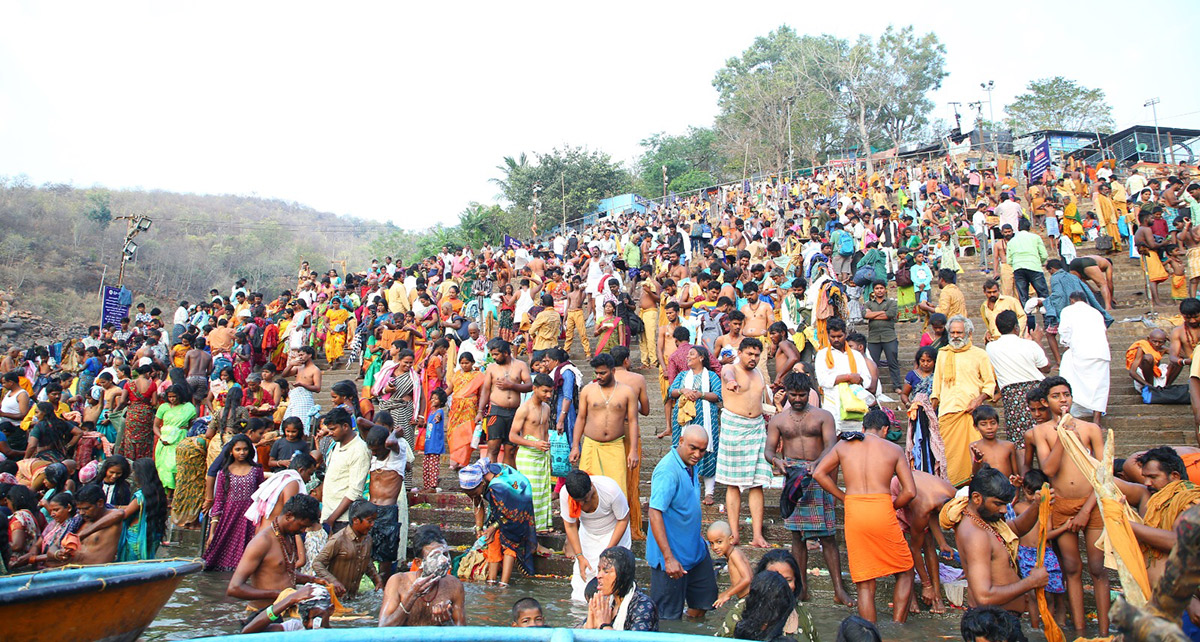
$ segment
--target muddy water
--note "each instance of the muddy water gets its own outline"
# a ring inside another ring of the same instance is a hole
[[[238,631],[245,604],[224,597],[224,590],[229,578],[229,573],[197,573],[186,577],[177,591],[141,639],[148,640],[177,640],[228,634]],[[544,606],[547,624],[551,626],[574,627],[586,617],[586,609],[563,598],[570,590],[562,580],[518,580],[513,587],[506,589],[489,588],[475,583],[465,585],[468,621],[472,624],[507,626],[510,620],[510,607],[518,599],[528,596],[538,599]],[[924,613],[911,617],[904,626],[882,621],[879,626],[884,640],[908,640],[926,642],[961,639],[958,626],[961,611],[953,611],[944,617]],[[826,642],[834,642],[839,622],[853,611],[833,605],[828,594],[819,594],[808,605],[817,625],[819,636]],[[724,609],[710,614],[705,622],[662,622],[662,630],[712,636],[724,615]],[[353,610],[378,616],[381,596],[378,592],[361,595],[347,604]],[[377,621],[373,618],[350,622],[337,622],[335,626],[375,626]],[[881,619],[891,614],[880,599]],[[1028,632],[1031,640],[1044,640],[1038,632]]]

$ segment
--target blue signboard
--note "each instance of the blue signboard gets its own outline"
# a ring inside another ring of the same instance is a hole
[[[1033,147],[1030,152],[1029,164],[1030,170],[1030,181],[1036,181],[1041,177],[1049,167],[1051,163],[1049,141],[1049,139],[1044,139]]]
[[[121,305],[121,287],[109,286],[105,286],[103,295],[102,306],[102,325],[112,324],[118,327],[123,319],[129,316],[129,305]]]

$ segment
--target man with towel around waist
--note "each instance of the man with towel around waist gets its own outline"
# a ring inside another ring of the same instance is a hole
[[[873,408],[864,419],[864,432],[849,431],[838,434],[838,442],[817,464],[812,474],[815,482],[845,504],[844,533],[851,577],[858,588],[858,615],[872,622],[876,620],[875,591],[877,578],[894,575],[896,580],[893,601],[893,621],[906,622],[913,584],[913,560],[894,510],[904,507],[915,497],[915,482],[903,449],[882,437],[891,423],[885,417],[880,421],[871,416],[884,411]],[[901,490],[894,500],[890,490],[893,476],[899,479]],[[836,479],[839,466],[846,484],[845,492],[837,486]]]
[[[627,484],[627,469],[636,467],[640,460],[638,412],[638,397],[631,387],[616,381],[614,375],[615,361],[610,353],[600,353],[589,362],[595,372],[595,380],[581,389],[576,425],[584,428],[574,431],[570,462],[591,475],[602,475],[615,481],[628,501],[629,495]],[[630,440],[630,448],[626,454],[625,439]]]
[[[751,546],[758,548],[770,548],[762,533],[763,515],[763,487],[771,483],[772,475],[771,467],[766,458],[766,426],[763,414],[763,395],[768,389],[765,377],[757,367],[762,351],[762,343],[757,339],[748,337],[741,340],[735,362],[723,366],[721,375],[723,408],[720,415],[721,441],[717,456],[716,482],[727,485],[726,503],[734,544],[739,544],[741,492],[748,489],[753,533]]]

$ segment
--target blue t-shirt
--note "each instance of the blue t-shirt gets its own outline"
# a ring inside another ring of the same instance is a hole
[[[445,423],[445,408],[440,408],[429,415],[426,427],[426,435],[424,449],[424,454],[445,454],[446,449],[444,423]]]
[[[708,549],[703,538],[702,523],[702,513],[696,469],[688,470],[676,450],[672,449],[655,467],[652,477],[649,507],[662,513],[665,529],[673,555],[686,571],[708,558]],[[646,560],[652,568],[664,569],[665,562],[651,529],[646,546]]]
[[[104,368],[102,363],[97,357],[91,357],[86,360],[84,364],[84,370],[91,374],[98,374]]]

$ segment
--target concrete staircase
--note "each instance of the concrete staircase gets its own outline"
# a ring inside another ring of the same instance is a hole
[[[1161,444],[1190,445],[1196,440],[1190,406],[1143,405],[1124,368],[1124,351],[1132,342],[1145,336],[1149,329],[1140,322],[1121,322],[1150,312],[1140,265],[1120,253],[1111,255],[1115,268],[1115,322],[1107,331],[1112,355],[1110,402],[1102,427],[1114,429],[1118,457]],[[433,523],[440,524],[451,546],[469,546],[475,539],[469,500],[457,491],[457,478],[443,460],[438,493],[417,493],[410,499],[410,520],[414,526]],[[653,436],[668,425],[656,373],[644,370],[653,411],[641,421],[643,444],[640,495],[645,516],[650,480],[654,466],[670,449],[670,439],[657,439]],[[982,334],[979,306],[983,300],[982,283],[992,276],[979,271],[977,258],[969,256],[960,258],[964,270],[958,282],[966,298],[970,317],[977,322],[977,335]],[[791,535],[782,525],[778,507],[779,490],[766,489],[764,537],[776,547],[790,547]],[[910,370],[923,328],[920,322],[897,324],[900,346],[901,376]],[[317,364],[323,368],[323,390],[314,399],[325,410],[332,406],[328,390],[338,380],[353,379],[361,387],[356,368],[324,369],[329,366],[320,357]],[[572,561],[561,555],[535,560],[538,575],[568,576]],[[554,534],[539,536],[539,541],[548,548],[561,552],[565,543],[555,501]],[[715,505],[704,507],[704,523],[727,518],[723,511],[724,488],[717,488]],[[812,579],[812,589],[818,596],[833,596],[827,575]],[[579,346],[571,355],[573,363],[583,372],[585,381],[593,375]],[[741,532],[743,542],[749,542],[748,507],[743,499]],[[1155,312],[1164,317],[1177,314],[1177,305],[1173,302],[1158,306]],[[894,398],[886,368],[881,368],[882,390]],[[815,548],[810,556],[810,568],[825,567]],[[421,460],[419,455],[412,469],[412,478],[419,487]],[[763,553],[747,546],[743,548],[753,564]],[[634,554],[644,558],[644,542],[634,542]],[[639,564],[639,581],[648,581],[648,570]],[[1080,255],[1095,253],[1089,247],[1079,248]],[[1169,300],[1169,287],[1163,286],[1160,293]],[[640,361],[636,346],[630,361]],[[1186,383],[1185,372],[1176,383]],[[840,525],[842,519],[840,503],[837,508]],[[904,411],[895,413],[904,422]],[[857,328],[865,334],[865,323]],[[847,569],[843,550],[843,572]]]

